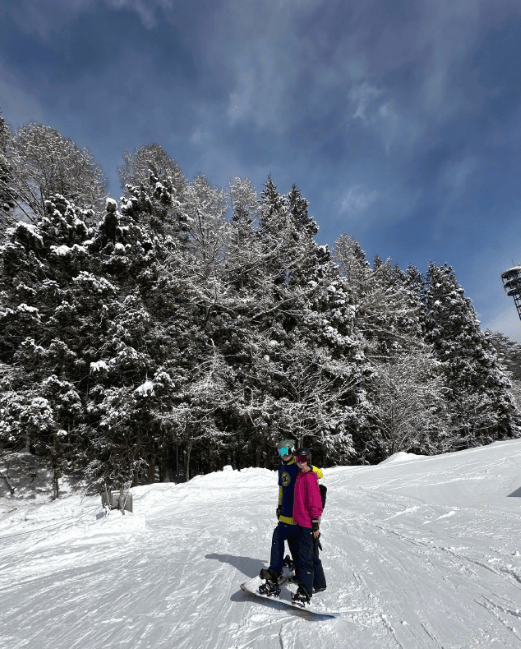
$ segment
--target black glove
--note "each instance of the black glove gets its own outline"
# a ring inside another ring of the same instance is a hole
[[[319,519],[312,519],[312,532],[320,531],[319,530]]]
[[[279,505],[276,510],[276,515],[277,519],[279,519],[281,514],[281,506]]]

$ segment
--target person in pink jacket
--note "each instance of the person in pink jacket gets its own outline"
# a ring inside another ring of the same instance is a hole
[[[313,592],[320,592],[326,590],[326,582],[321,562],[319,558],[317,545],[319,534],[320,517],[323,513],[322,501],[316,473],[312,469],[310,450],[304,448],[300,448],[295,451],[295,460],[300,470],[295,482],[293,512],[293,520],[299,527],[298,571],[297,575],[299,586],[297,591],[293,596],[293,601],[304,605],[310,602]],[[317,584],[313,590],[313,583]]]

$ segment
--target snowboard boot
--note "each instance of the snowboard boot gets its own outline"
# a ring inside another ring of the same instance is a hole
[[[266,581],[258,587],[259,593],[269,596],[276,596],[280,595],[280,588],[278,582],[278,576],[273,573],[267,569],[262,568],[260,572],[260,578]]]
[[[297,574],[297,566],[295,562],[291,558],[288,554],[284,559],[283,575],[286,577],[289,583],[298,583]]]
[[[292,602],[301,606],[304,607],[309,604],[311,600],[311,596],[305,587],[299,586],[298,590],[292,597]]]

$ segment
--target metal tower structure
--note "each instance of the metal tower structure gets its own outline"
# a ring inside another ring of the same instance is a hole
[[[501,276],[503,281],[504,289],[508,295],[513,297],[518,313],[520,320],[521,318],[521,265],[517,265],[503,272]]]

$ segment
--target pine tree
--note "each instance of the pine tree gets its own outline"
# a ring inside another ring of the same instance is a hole
[[[221,266],[227,241],[228,224],[225,220],[227,206],[224,192],[219,188],[213,187],[203,175],[199,175],[185,188],[185,200],[184,209],[188,218],[192,255],[199,268],[199,272],[207,281],[210,277],[215,278],[221,273]]]
[[[228,185],[228,196],[231,209],[231,219],[224,263],[225,273],[228,280],[238,293],[237,299],[247,298],[251,291],[262,282],[262,262],[263,258],[259,235],[256,229],[258,214],[259,197],[248,179],[237,178]]]
[[[438,370],[438,364],[433,358],[427,346],[423,349],[411,350],[404,354],[396,354],[384,361],[376,364],[377,379],[372,398],[373,408],[371,420],[375,424],[371,438],[371,460],[378,462],[397,452],[408,452],[430,455],[450,450],[452,441],[449,434],[445,398],[446,392],[443,377]]]
[[[147,186],[151,175],[157,178],[156,182],[169,182],[173,189],[172,193],[175,200],[182,201],[183,193],[187,183],[177,162],[168,155],[160,145],[155,144],[141,146],[132,153],[125,152],[123,157],[125,161],[124,165],[118,169],[122,189],[126,192],[127,185],[140,187],[140,185]]]
[[[470,300],[464,297],[464,290],[457,282],[451,266],[437,266],[431,262],[426,276],[425,303],[425,323],[426,339],[433,347],[435,355],[443,364],[448,391],[449,410],[455,449],[486,444],[496,440],[519,436],[513,399],[508,391],[509,384],[499,365],[496,352],[489,338],[481,331],[479,322]]]
[[[0,112],[0,236],[2,236],[7,227],[14,225],[15,221],[13,213],[15,206],[13,198],[12,184],[13,180],[12,175],[12,167],[9,161],[13,146],[13,136],[10,128]]]
[[[500,332],[492,332],[488,330],[484,333],[489,337],[491,343],[496,351],[498,358],[498,362],[511,384],[510,391],[514,398],[518,412],[521,410],[521,343],[510,339]]]
[[[443,393],[439,366],[430,347],[424,340],[422,325],[424,308],[422,301],[423,278],[410,270],[406,274],[397,266],[393,267],[388,259],[385,263],[377,256],[371,269],[357,241],[343,234],[337,242],[335,253],[346,283],[345,290],[352,314],[352,328],[363,340],[363,352],[370,363],[365,371],[364,390],[360,399],[364,406],[363,426],[359,427],[354,437],[356,450],[361,461],[374,463],[382,460],[397,449],[406,450],[413,445],[419,449],[420,439],[424,440],[424,453],[432,453],[446,448],[447,423],[443,405],[439,395]],[[418,408],[418,417],[406,417],[408,421],[416,421],[416,430],[408,425],[395,426],[410,410],[407,401],[403,401],[402,395],[415,395],[408,400]],[[422,411],[430,413],[428,417],[421,415]],[[405,448],[397,448],[398,440]],[[426,397],[433,395],[432,402]]]
[[[85,293],[75,286],[79,274],[89,275],[88,237],[93,233],[84,220],[91,217],[90,211],[82,211],[60,196],[46,202],[46,216],[38,218],[34,224],[20,222],[8,234],[5,244],[0,248],[3,270],[1,277],[2,312],[0,318],[4,334],[0,351],[4,363],[19,369],[13,373],[8,391],[0,396],[5,415],[0,426],[0,436],[6,445],[3,450],[10,452],[25,448],[48,463],[52,471],[54,496],[59,494],[58,482],[64,473],[69,473],[82,462],[77,459],[83,452],[88,439],[85,388],[88,365],[84,348],[89,339],[84,337],[86,330],[99,331],[99,321],[91,322],[97,313],[85,304]]]

